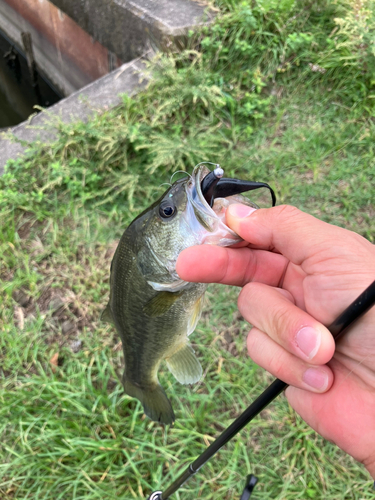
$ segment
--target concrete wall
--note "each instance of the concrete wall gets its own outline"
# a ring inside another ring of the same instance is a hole
[[[180,44],[188,30],[212,19],[212,13],[207,12],[207,7],[202,0],[198,2],[191,0],[51,0],[0,0],[0,29],[22,50],[21,31],[31,32],[38,67],[63,95],[68,95],[121,65],[148,52],[149,48],[165,50],[173,44]]]
[[[95,39],[115,53],[125,62],[144,54],[148,49],[150,42],[155,49],[164,49],[174,42],[178,42],[186,34],[187,30],[213,18],[213,13],[208,12],[204,1],[197,2],[190,0],[51,0],[55,5],[67,14]]]
[[[113,58],[111,53],[106,48],[96,41],[68,16],[47,0],[0,0],[0,29],[22,50],[23,46],[21,36],[22,31],[31,32],[37,66],[58,89],[63,95],[67,96],[98,78],[103,76],[113,69],[121,65],[121,61],[118,57]]]

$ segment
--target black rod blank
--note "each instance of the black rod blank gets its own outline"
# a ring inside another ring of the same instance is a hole
[[[289,385],[279,379],[275,379],[271,384],[222,434],[193,462],[187,468],[164,492],[158,491],[153,493],[148,500],[167,500],[215,454],[245,426],[281,393]],[[355,301],[354,300],[328,328],[336,341],[351,324],[357,320],[371,308],[375,303],[375,280]]]
[[[160,494],[158,500],[167,500],[174,493],[210,459],[215,454],[230,440],[286,388],[287,384],[277,379],[236,419],[193,463],[191,463],[188,467],[165,491]]]

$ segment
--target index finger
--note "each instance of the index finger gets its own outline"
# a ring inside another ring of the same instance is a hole
[[[215,282],[237,286],[243,286],[250,281],[256,281],[267,284],[271,286],[278,286],[283,277],[289,261],[281,255],[262,250],[254,250],[247,247],[241,248],[226,248],[207,245],[189,247],[182,251],[179,256],[177,261],[176,268],[177,273],[183,280],[192,282],[211,283]]]

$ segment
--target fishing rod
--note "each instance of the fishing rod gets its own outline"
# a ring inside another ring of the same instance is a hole
[[[148,500],[167,500],[191,477],[196,474],[203,465],[252,420],[284,390],[289,385],[279,379],[275,379],[265,391],[207,448],[196,460],[192,462],[182,474],[164,491],[154,491],[148,498]],[[372,307],[375,303],[375,279],[371,285],[354,300],[328,328],[336,341],[341,337],[348,327],[356,321]],[[256,476],[250,475],[247,480],[247,483],[240,500],[249,500],[257,480]]]

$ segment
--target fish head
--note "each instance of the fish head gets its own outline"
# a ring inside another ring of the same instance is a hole
[[[230,203],[245,203],[255,209],[259,207],[243,196],[237,195],[215,199],[212,208],[202,194],[201,181],[211,171],[203,165],[198,165],[191,176],[178,180],[150,207],[134,220],[130,227],[138,244],[137,255],[137,266],[150,286],[159,291],[177,291],[187,286],[186,282],[180,279],[176,272],[176,261],[181,251],[191,246],[205,244],[228,246],[241,241],[240,237],[225,224],[225,212]]]

